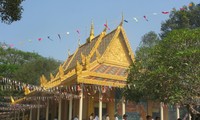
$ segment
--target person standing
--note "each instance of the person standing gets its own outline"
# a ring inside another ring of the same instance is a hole
[[[106,116],[106,120],[110,120],[108,113]]]
[[[127,116],[128,117],[125,113],[123,116],[123,120],[127,120]]]
[[[73,120],[78,120],[78,116],[75,116]]]
[[[89,115],[89,120],[94,120],[94,113],[91,113],[90,117]]]
[[[149,115],[147,115],[146,118],[146,120],[152,120],[152,117]]]
[[[117,114],[115,114],[114,117],[115,119],[113,120],[118,120]]]
[[[95,120],[99,120],[99,118],[97,114],[94,119]]]
[[[156,117],[155,120],[160,120],[160,117]]]

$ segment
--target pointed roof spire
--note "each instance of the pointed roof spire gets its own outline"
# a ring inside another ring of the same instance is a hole
[[[91,23],[90,36],[94,36],[94,28],[93,19]]]
[[[70,55],[70,49],[68,49],[68,58]]]
[[[87,39],[87,42],[91,42],[91,41],[94,37],[94,26],[93,21],[92,19],[90,31],[90,35]]]
[[[103,31],[104,32],[106,33],[108,24],[107,19],[105,25],[106,23],[106,27],[104,24],[105,27]]]
[[[122,19],[119,25],[120,26],[122,26],[124,21],[124,16],[122,11]]]
[[[80,47],[81,46],[80,39],[78,41],[78,46]]]

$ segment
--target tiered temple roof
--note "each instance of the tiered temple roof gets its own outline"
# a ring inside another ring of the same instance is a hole
[[[46,88],[49,88],[64,85],[82,84],[80,83],[89,84],[106,86],[119,87],[124,87],[126,84],[127,73],[127,69],[134,60],[134,56],[127,37],[121,23],[117,28],[110,32],[111,33],[106,34],[106,27],[99,35],[95,37],[94,34],[94,28],[92,23],[90,35],[85,44],[79,46],[73,54],[68,56],[67,60],[59,67],[59,71],[56,76],[49,81],[42,85]]]

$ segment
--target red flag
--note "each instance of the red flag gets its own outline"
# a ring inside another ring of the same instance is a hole
[[[148,21],[147,17],[145,16],[143,16],[146,21]]]
[[[106,27],[109,31],[110,29],[107,24],[104,24],[105,28]]]
[[[43,38],[38,38],[38,41],[41,41],[42,39]]]
[[[167,11],[163,11],[162,14],[169,14],[169,12]]]
[[[79,34],[80,34],[80,31],[79,30],[75,31]]]

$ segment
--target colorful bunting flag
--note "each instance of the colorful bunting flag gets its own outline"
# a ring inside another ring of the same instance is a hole
[[[153,15],[158,15],[158,13],[153,13]]]
[[[194,5],[191,3],[187,6],[192,7]]]
[[[12,48],[14,47],[14,44],[10,44],[9,47]]]
[[[163,11],[162,14],[169,14],[169,12],[167,11]]]
[[[127,19],[126,21],[125,19],[124,22],[128,23]]]
[[[38,38],[38,41],[41,41],[42,39],[43,38]]]
[[[59,33],[58,36],[61,41],[61,37]]]
[[[133,19],[137,22],[138,22],[138,19],[134,17]]]
[[[75,31],[79,34],[80,34],[80,31],[79,30]]]
[[[147,21],[148,21],[147,17],[145,16],[142,17]]]
[[[186,9],[184,8],[180,8],[181,11],[182,9],[182,11]]]
[[[47,36],[48,39],[52,41],[54,41],[49,37],[51,36]]]
[[[109,31],[110,29],[107,24],[104,24],[105,28],[106,27]]]

